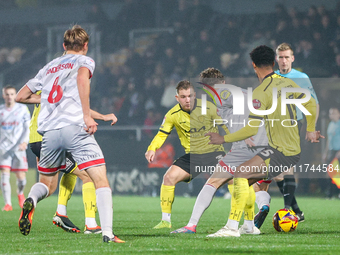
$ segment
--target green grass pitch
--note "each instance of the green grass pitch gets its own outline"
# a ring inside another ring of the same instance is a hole
[[[261,229],[263,234],[259,236],[242,236],[238,238],[206,238],[206,235],[219,230],[226,222],[230,207],[230,200],[215,198],[210,207],[202,217],[197,230],[197,234],[170,234],[168,229],[155,230],[151,228],[159,222],[161,216],[159,198],[143,197],[113,196],[114,214],[114,231],[121,239],[125,240],[126,244],[102,243],[102,235],[91,235],[68,233],[52,224],[52,218],[57,206],[57,197],[53,196],[39,203],[35,212],[31,233],[27,236],[23,236],[18,230],[18,218],[21,211],[17,203],[17,198],[13,196],[13,212],[0,212],[0,254],[137,254],[240,254],[340,254],[340,200],[327,200],[320,198],[306,198],[298,197],[299,204],[305,213],[306,221],[299,224],[296,231],[291,233],[277,233],[272,226],[272,215],[283,206],[283,198],[273,198],[270,214]],[[172,230],[184,226],[190,217],[195,198],[176,197],[173,207],[172,222],[173,226]],[[73,196],[69,202],[68,213],[71,220],[80,228],[84,228],[84,211],[81,196]]]

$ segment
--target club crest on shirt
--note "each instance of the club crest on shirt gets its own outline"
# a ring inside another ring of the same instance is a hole
[[[205,119],[205,117],[203,116],[199,116],[198,118],[199,122],[202,122],[203,123]]]
[[[261,103],[258,99],[254,99],[253,101],[253,105],[254,109],[259,109],[261,107]]]
[[[220,93],[220,97],[225,100],[226,99],[230,96],[230,91],[226,90],[224,90]]]

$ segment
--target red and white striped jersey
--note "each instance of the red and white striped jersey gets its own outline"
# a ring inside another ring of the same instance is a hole
[[[77,86],[77,76],[79,68],[84,67],[90,71],[90,78],[91,78],[95,68],[95,64],[94,60],[87,56],[75,54],[68,54],[53,60],[43,67],[34,78],[28,81],[27,86],[34,94],[41,89],[41,108],[38,119],[38,132],[42,133],[49,130],[58,129],[70,125],[77,125],[81,126],[85,125],[83,119],[83,115],[81,103]]]
[[[26,105],[17,103],[11,108],[7,108],[4,104],[0,105],[0,122],[1,126],[0,133],[0,149],[2,153],[10,151],[18,151],[18,145],[24,142],[28,143],[29,129],[28,129],[30,118],[30,114],[29,110]]]

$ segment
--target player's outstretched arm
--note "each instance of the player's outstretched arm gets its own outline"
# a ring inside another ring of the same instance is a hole
[[[149,150],[145,153],[145,156],[147,160],[149,163],[153,162],[155,155],[155,151]]]
[[[320,107],[318,103],[316,105],[316,115],[315,124],[316,126],[319,117]]]
[[[169,134],[166,134],[160,131],[159,131],[150,144],[146,151],[145,156],[149,163],[153,161],[154,159],[155,154],[156,150],[160,148],[164,143]]]
[[[161,125],[160,129],[149,145],[145,154],[146,159],[149,163],[153,161],[154,159],[156,150],[162,147],[162,146],[169,135],[174,126],[171,114],[168,112],[165,116],[162,124]]]
[[[108,121],[112,121],[111,124],[112,125],[116,124],[118,120],[114,113],[104,115],[95,111],[91,109],[90,108],[90,113],[92,118],[99,120]]]
[[[307,132],[314,132],[315,130],[316,117],[317,113],[317,108],[315,99],[312,96],[307,102],[301,104],[307,109],[307,110],[309,113],[308,115],[304,115],[306,116],[307,126]],[[308,137],[307,140],[309,140]],[[306,96],[302,97],[303,98]]]
[[[112,121],[111,124],[112,125],[116,124],[118,120],[116,116],[114,115],[116,114],[110,113],[112,114],[108,114],[104,115],[104,119],[102,120],[107,121]]]
[[[308,115],[306,115],[307,125],[306,140],[311,142],[312,143],[318,143],[320,138],[326,138],[322,135],[321,135],[320,131],[315,131],[315,127],[317,111],[316,102],[314,98],[312,96],[311,99],[307,102],[302,104],[308,110],[310,114]]]
[[[213,133],[209,132],[204,135],[206,136],[210,136],[210,144],[220,144],[227,143],[244,140],[253,136],[257,134],[258,130],[258,126],[250,126],[248,125],[233,133],[228,134],[224,136],[224,137],[216,133]],[[222,140],[223,138],[223,142]]]
[[[19,90],[16,96],[16,97],[15,101],[19,103],[32,104],[40,104],[41,100],[41,95],[39,95],[32,93],[32,91],[25,85]]]

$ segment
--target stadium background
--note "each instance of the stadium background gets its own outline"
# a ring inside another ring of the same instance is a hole
[[[43,67],[47,61],[62,54],[62,36],[64,31],[77,23],[88,30],[91,34],[89,55],[96,60],[96,70],[91,85],[91,108],[103,113],[115,113],[119,119],[118,124],[113,127],[101,122],[96,137],[103,150],[109,171],[108,175],[114,194],[122,194],[157,195],[163,174],[167,168],[149,168],[143,154],[162,121],[164,113],[174,105],[175,86],[179,80],[196,77],[200,71],[208,67],[218,67],[227,77],[238,78],[254,78],[254,73],[250,64],[248,54],[253,47],[262,44],[271,45],[274,49],[280,42],[289,42],[294,46],[296,59],[293,66],[307,73],[311,78],[320,102],[320,115],[317,127],[325,134],[328,121],[328,108],[334,105],[339,105],[340,75],[340,2],[333,0],[322,1],[312,0],[260,0],[256,1],[216,0],[180,0],[176,1],[164,0],[87,1],[83,0],[1,0],[0,5],[0,87],[10,84],[19,89]],[[326,174],[310,173],[309,178],[299,178],[297,195],[325,196],[324,180]],[[319,144],[303,148],[305,155],[304,162],[317,165],[322,163],[321,156],[325,145],[325,141]],[[205,179],[198,179],[189,185],[179,185],[175,193],[195,195]],[[175,151],[176,157],[184,153],[175,134],[170,140]],[[35,160],[33,154],[28,150],[29,167],[35,168]],[[81,183],[74,191],[81,192]],[[276,185],[272,185],[272,192],[276,191]]]

